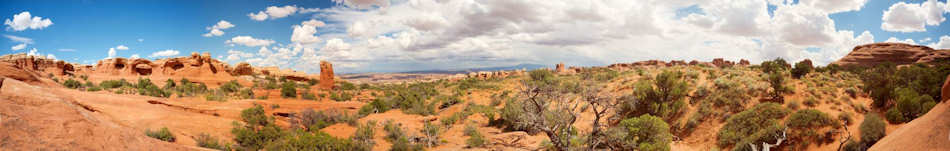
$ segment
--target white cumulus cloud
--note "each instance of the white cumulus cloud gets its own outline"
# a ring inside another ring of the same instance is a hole
[[[935,49],[950,49],[950,36],[946,35],[944,35],[940,37],[938,41],[929,45],[928,46]]]
[[[126,46],[122,45],[119,45],[115,47],[117,51],[118,50],[128,50],[130,49]]]
[[[272,6],[267,7],[265,11],[260,11],[256,13],[251,13],[247,15],[253,20],[260,21],[261,21],[269,19],[274,19],[283,18],[296,13],[298,9],[302,9],[294,5],[287,5],[282,7]]]
[[[11,29],[14,31],[20,31],[28,29],[42,29],[48,27],[54,23],[48,18],[44,19],[38,16],[32,16],[29,11],[25,11],[18,14],[14,15],[13,19],[6,19],[4,22],[5,25],[7,25],[7,29]]]
[[[175,50],[167,49],[169,50],[166,50],[154,52],[147,57],[151,58],[162,57],[174,56],[179,54],[179,51]]]
[[[946,20],[943,14],[950,11],[946,10],[946,3],[933,0],[929,0],[922,3],[911,3],[899,2],[889,7],[883,14],[881,28],[886,31],[897,32],[922,32],[926,31],[926,26],[935,26]]]
[[[27,44],[25,43],[20,43],[22,44],[15,45],[11,47],[11,50],[14,51],[20,50],[26,48]]]
[[[275,41],[268,39],[257,39],[250,36],[236,36],[231,39],[226,41],[225,43],[230,44],[237,44],[247,46],[249,47],[266,46],[273,44]]]
[[[224,34],[223,29],[226,29],[234,27],[236,25],[231,24],[230,22],[223,20],[222,20],[210,27],[206,27],[206,30],[209,30],[209,33],[204,34],[201,36],[207,37],[220,36]]]
[[[338,4],[342,4],[349,7],[364,9],[374,7],[372,6],[385,7],[390,6],[390,1],[388,0],[331,0],[334,2]]]
[[[292,34],[291,39],[292,42],[303,44],[310,44],[314,43],[319,42],[319,38],[313,35],[317,33],[316,27],[320,27],[325,26],[324,22],[312,19],[307,21],[302,22],[301,25],[294,25]]]

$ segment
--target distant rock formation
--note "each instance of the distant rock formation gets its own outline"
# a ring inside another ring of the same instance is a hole
[[[885,43],[875,43],[856,46],[850,53],[832,64],[844,66],[856,65],[857,66],[872,66],[888,62],[894,63],[898,65],[918,63],[928,63],[933,61],[950,59],[950,50],[935,50],[926,46],[897,43],[883,42]]]
[[[230,68],[228,64],[211,58],[209,53],[199,54],[195,52],[190,55],[192,56],[161,59],[153,61],[139,58],[132,59],[120,58],[112,58],[98,61],[91,72],[114,75],[129,76],[145,76],[155,74],[166,76],[202,77],[230,76],[229,72]]]
[[[558,73],[562,73],[566,72],[565,66],[566,65],[562,62],[558,64],[556,64],[556,70],[554,70]]]
[[[249,63],[245,62],[239,62],[231,72],[231,74],[235,76],[246,75],[253,75],[254,73],[254,69]]]
[[[743,66],[747,66],[751,64],[750,63],[748,60],[744,59],[740,59],[739,64],[739,65]]]
[[[320,76],[319,87],[323,89],[332,89],[334,84],[334,72],[331,63],[326,61],[320,61]]]
[[[61,60],[57,60],[39,56],[35,56],[29,55],[22,53],[9,55],[0,56],[0,62],[7,62],[13,64],[13,66],[22,70],[38,72],[50,73],[56,75],[67,75],[72,74],[75,70],[74,65]]]
[[[735,65],[735,63],[731,61],[724,60],[723,58],[714,58],[712,62],[712,64],[718,67],[730,67],[734,65]]]

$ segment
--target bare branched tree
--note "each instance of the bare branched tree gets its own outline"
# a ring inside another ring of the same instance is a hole
[[[591,123],[592,125],[592,129],[589,135],[588,140],[589,150],[593,150],[597,148],[601,143],[605,142],[605,131],[608,125],[606,124],[602,124],[600,121],[606,117],[609,109],[614,108],[617,104],[617,102],[612,95],[608,94],[601,94],[601,87],[594,85],[591,83],[587,83],[583,89],[580,99],[588,104],[594,114],[594,119]]]
[[[521,92],[526,98],[522,108],[525,112],[524,116],[525,118],[523,122],[530,127],[546,134],[557,150],[568,150],[569,144],[570,133],[573,129],[572,125],[576,122],[578,114],[577,109],[580,103],[575,103],[565,94],[559,91],[556,84],[526,81],[522,81],[523,86]]]
[[[787,132],[788,128],[786,125],[785,127],[782,131],[782,133],[780,137],[778,137],[775,143],[771,144],[764,142],[762,142],[762,147],[761,151],[770,151],[770,148],[778,146],[786,139],[787,139]],[[748,144],[753,151],[758,151],[760,150],[756,148],[756,145],[755,145],[751,143]]]

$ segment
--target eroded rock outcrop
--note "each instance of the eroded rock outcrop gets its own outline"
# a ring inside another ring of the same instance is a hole
[[[48,73],[56,75],[65,75],[74,74],[75,68],[73,65],[61,60],[57,60],[40,56],[34,56],[21,53],[19,54],[14,54],[10,55],[0,56],[0,62],[4,62],[11,63],[15,67],[23,70],[37,72]]]
[[[945,60],[950,59],[950,50],[935,50],[925,46],[900,43],[894,43],[887,42],[883,43],[875,43],[856,46],[850,53],[832,64],[835,64],[845,66],[851,65],[862,66],[872,66],[888,62],[900,65],[904,64],[923,63],[927,63],[939,60]]]
[[[323,89],[331,89],[333,88],[334,80],[334,72],[331,63],[326,61],[321,61],[320,64],[320,74],[319,87]]]
[[[567,71],[565,69],[565,65],[562,61],[561,63],[557,64],[556,63],[555,72],[559,73],[563,73]]]
[[[241,62],[237,64],[231,72],[231,74],[236,76],[243,75],[250,75],[254,74],[254,68],[249,64],[246,62]]]

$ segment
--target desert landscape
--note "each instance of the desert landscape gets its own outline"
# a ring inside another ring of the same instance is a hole
[[[0,56],[2,76],[0,111],[3,133],[1,146],[6,150],[76,149],[83,150],[499,150],[745,150],[749,149],[810,150],[940,150],[949,148],[950,122],[946,122],[948,104],[943,102],[950,94],[950,50],[936,50],[923,46],[895,43],[875,43],[855,47],[850,54],[827,66],[813,66],[809,60],[789,64],[780,58],[754,65],[745,60],[671,61],[652,60],[596,67],[569,67],[559,63],[553,68],[480,72],[422,81],[407,77],[404,82],[356,83],[335,76],[331,62],[320,62],[321,74],[314,75],[249,66],[245,63],[230,65],[196,52],[189,56],[154,60],[117,58],[102,60],[94,65],[83,65],[23,54]]]
[[[182,150],[269,151],[634,151],[950,151],[950,24],[945,23],[950,10],[947,0],[907,0],[885,1],[851,0],[323,0],[199,0],[125,1],[117,0],[0,0],[0,18],[4,20],[0,34],[0,143],[0,151],[68,150],[91,151],[178,151]]]

